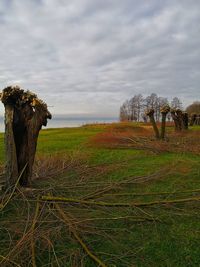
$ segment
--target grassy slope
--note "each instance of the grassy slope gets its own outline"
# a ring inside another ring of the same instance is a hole
[[[200,245],[199,247],[200,236],[199,203],[182,204],[162,206],[156,206],[133,211],[120,208],[114,209],[109,213],[114,216],[146,214],[160,221],[135,223],[130,221],[101,222],[100,225],[97,221],[97,229],[101,227],[112,229],[109,234],[113,239],[89,234],[85,234],[84,238],[89,245],[109,266],[112,264],[119,266],[196,266],[200,266]],[[105,127],[95,126],[88,126],[88,127],[65,129],[51,129],[42,131],[40,135],[38,146],[38,155],[44,156],[59,154],[65,154],[76,155],[77,150],[82,162],[81,169],[92,170],[82,175],[85,180],[89,183],[94,182],[120,181],[129,176],[147,175],[160,169],[165,167],[172,172],[164,174],[164,178],[153,180],[147,182],[135,184],[114,190],[112,193],[125,193],[160,192],[165,191],[174,192],[200,188],[200,163],[199,156],[188,153],[169,153],[153,154],[147,151],[124,149],[114,149],[98,148],[88,145],[89,139],[98,133],[105,130]],[[47,187],[50,185],[54,187],[57,195],[80,198],[91,192],[87,187],[74,190],[75,191],[59,186],[67,181],[78,181],[80,177],[80,170],[75,168],[70,170],[63,175],[52,180],[42,180],[34,182],[36,187]],[[151,196],[113,196],[108,194],[98,199],[109,202],[135,202],[178,198],[177,195]],[[101,210],[83,210],[83,214],[88,218],[90,214],[102,216]],[[66,249],[77,251],[78,245],[66,239]],[[64,251],[62,246],[58,241],[55,245],[55,249],[58,256],[63,256]],[[2,142],[4,138],[0,134],[0,160],[3,161]],[[95,264],[86,257],[83,266],[95,266]],[[1,220],[7,218],[8,220],[12,218],[12,213],[5,213]],[[186,194],[178,197],[194,196],[195,194]],[[75,206],[74,211],[74,217],[79,211]],[[48,256],[43,252],[43,259]],[[123,254],[120,257],[114,256]],[[71,206],[68,210],[72,210]]]

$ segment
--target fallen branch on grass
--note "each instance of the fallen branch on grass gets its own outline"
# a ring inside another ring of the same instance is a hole
[[[138,193],[133,193],[135,192],[129,193],[117,193],[109,194],[105,194],[105,196],[146,196],[159,195],[163,195],[180,194],[192,193],[196,193],[200,192],[200,189],[196,189],[192,190],[179,191],[169,192],[154,192]]]
[[[132,216],[120,216],[116,217],[107,217],[99,218],[101,217],[96,218],[82,219],[84,220],[73,223],[76,224],[74,225],[79,224],[84,222],[97,221],[110,221],[114,220],[112,221],[125,220],[131,220],[131,222],[137,222],[135,223],[139,222],[152,221],[160,221],[160,220],[153,218],[148,217]]]
[[[36,264],[35,247],[35,240],[34,236],[35,228],[39,212],[40,205],[39,204],[39,197],[36,204],[36,207],[35,212],[31,228],[32,235],[31,238],[31,250],[32,254],[31,252],[32,262],[32,266],[34,267],[38,266]]]
[[[19,176],[15,184],[12,189],[11,193],[8,198],[5,202],[4,204],[2,199],[2,203],[0,203],[0,211],[2,211],[6,206],[9,202],[13,196],[20,180],[22,176],[23,175],[28,163],[26,163]]]
[[[96,198],[101,196],[108,192],[118,188],[121,186],[128,184],[135,183],[135,184],[138,183],[146,182],[153,179],[158,178],[158,177],[161,178],[167,174],[167,173],[169,174],[171,170],[169,172],[169,169],[165,167],[165,168],[162,169],[158,171],[147,176],[138,176],[134,177],[130,176],[128,177],[124,177],[121,181],[109,184],[105,187],[97,190],[83,197],[82,200],[86,200]]]
[[[148,206],[160,204],[171,204],[189,202],[196,201],[200,201],[200,197],[185,198],[181,199],[166,200],[147,202],[140,202],[136,203],[132,202],[128,203],[115,203],[101,202],[103,201],[97,202],[84,200],[80,200],[71,198],[60,197],[48,196],[43,196],[42,195],[41,200],[45,201],[56,202],[60,202],[62,203],[67,202],[73,204],[79,204],[97,206],[116,207],[133,207]]]
[[[32,260],[32,266],[35,267],[36,267],[35,256],[34,238],[35,238],[36,223],[39,216],[40,216],[39,211],[39,206],[40,202],[39,201],[39,196],[37,199],[36,208],[32,224],[30,228],[27,232],[24,232],[22,237],[18,240],[15,246],[9,252],[5,257],[1,256],[2,260],[0,260],[0,266],[5,266],[2,264],[5,264],[7,262],[14,262],[10,260],[12,257],[16,257],[22,250],[25,246],[29,246],[29,244],[31,244]],[[34,260],[33,258],[34,256]]]
[[[21,267],[22,266],[13,261],[9,259],[8,259],[2,255],[0,255],[0,259],[1,258],[4,260],[9,261],[12,265],[13,266]]]
[[[70,231],[86,253],[87,253],[89,257],[95,261],[98,265],[98,266],[105,267],[107,266],[98,258],[98,257],[94,255],[83,241],[77,233],[77,232],[73,226],[72,225],[70,221],[67,216],[62,209],[57,203],[55,206],[58,211],[60,215],[64,221],[68,226]]]

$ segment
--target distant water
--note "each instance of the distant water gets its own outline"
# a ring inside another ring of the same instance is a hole
[[[72,127],[78,127],[86,124],[99,123],[109,123],[116,122],[119,120],[116,118],[103,118],[96,117],[92,118],[80,117],[75,118],[65,117],[56,117],[56,116],[51,119],[53,120],[48,120],[48,122],[47,127],[43,127],[43,129],[48,128],[53,128]],[[4,118],[0,117],[0,132],[4,132]]]

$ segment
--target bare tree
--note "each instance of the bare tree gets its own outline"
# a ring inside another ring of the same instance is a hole
[[[127,121],[128,119],[128,110],[126,104],[124,103],[120,108],[120,121]]]
[[[171,102],[171,108],[175,110],[180,109],[178,110],[182,110],[182,103],[178,97],[174,97]]]
[[[135,95],[134,97],[130,99],[129,104],[129,109],[131,121],[136,121],[137,119],[137,113],[136,104],[136,100]]]
[[[160,111],[159,103],[157,94],[153,93],[151,95],[146,97],[146,109],[148,110],[153,109],[154,111],[155,120],[158,121],[159,121],[159,117]]]
[[[131,121],[140,121],[141,114],[143,106],[143,96],[141,94],[137,94],[139,95],[136,95],[132,98],[131,98],[129,102],[131,117]]]
[[[137,94],[139,95],[136,95],[136,104],[137,116],[137,120],[139,123],[140,119],[143,106],[143,96],[141,94]]]

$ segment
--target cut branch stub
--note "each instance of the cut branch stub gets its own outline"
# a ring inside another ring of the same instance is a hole
[[[7,187],[12,187],[16,182],[18,177],[26,164],[27,166],[19,181],[20,185],[25,186],[30,185],[31,181],[32,169],[34,161],[37,143],[37,139],[42,125],[47,126],[47,119],[51,119],[51,115],[47,108],[47,106],[42,100],[38,99],[36,95],[29,91],[25,91],[17,86],[9,86],[2,91],[1,96],[1,100],[5,107],[5,135],[6,157],[6,183]]]
[[[159,133],[159,131],[157,125],[155,121],[154,114],[154,109],[150,109],[145,112],[147,116],[149,116],[151,124],[152,124],[154,130],[155,136],[158,140],[160,138]]]

